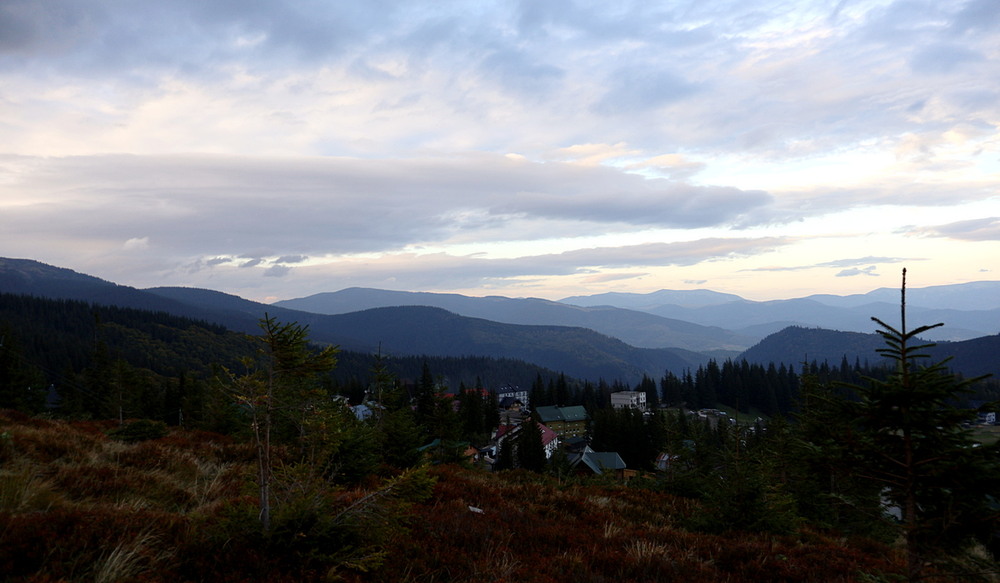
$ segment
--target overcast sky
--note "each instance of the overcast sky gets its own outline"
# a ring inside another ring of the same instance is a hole
[[[3,0],[0,4],[0,256],[30,258],[137,287],[180,285],[215,289],[264,302],[353,287],[551,298],[614,291],[709,288],[759,300],[896,287],[904,265],[912,287],[1000,278],[1000,0],[575,2],[562,0],[510,2],[273,0]]]

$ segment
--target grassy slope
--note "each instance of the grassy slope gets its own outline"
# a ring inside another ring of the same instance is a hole
[[[730,533],[722,536],[690,532],[681,526],[698,505],[692,500],[606,482],[561,483],[524,472],[487,473],[447,465],[431,469],[437,482],[430,497],[406,510],[408,528],[396,527],[381,542],[384,564],[367,574],[351,568],[351,561],[341,561],[333,572],[323,560],[306,560],[308,543],[299,547],[293,561],[289,549],[255,532],[253,449],[223,436],[179,430],[155,440],[128,445],[106,437],[111,422],[65,422],[31,419],[9,411],[0,411],[0,571],[13,581],[309,581],[334,575],[345,581],[456,581],[587,582],[634,581],[872,581],[901,572],[900,558],[893,550],[865,541],[848,541],[806,529],[793,536]],[[334,504],[349,505],[368,490],[361,487],[335,489]],[[305,533],[292,533],[292,539],[307,538]]]

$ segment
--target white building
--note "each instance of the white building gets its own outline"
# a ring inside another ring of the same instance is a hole
[[[502,401],[506,398],[519,401],[525,407],[529,406],[529,394],[527,390],[522,390],[516,386],[506,386],[501,388],[497,389],[497,396],[498,402]]]
[[[612,408],[619,409],[626,408],[637,409],[642,411],[646,411],[646,393],[641,391],[619,391],[621,392],[610,393]]]

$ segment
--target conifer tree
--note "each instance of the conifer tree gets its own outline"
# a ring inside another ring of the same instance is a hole
[[[24,355],[19,344],[8,327],[0,328],[0,408],[11,408],[33,414],[43,411],[46,404],[47,384],[44,376],[38,368],[30,363]]]
[[[514,469],[514,451],[513,440],[509,438],[502,441],[499,446],[496,460],[493,467],[494,471]]]
[[[914,345],[920,335],[943,324],[906,329],[906,272],[904,268],[901,296],[901,324],[897,329],[874,317],[887,346],[877,351],[892,361],[894,368],[884,380],[866,379],[865,384],[853,386],[859,400],[841,400],[841,412],[850,423],[842,439],[853,458],[857,475],[878,485],[884,497],[899,510],[901,517],[898,527],[905,542],[909,581],[920,579],[928,563],[945,561],[955,553],[964,549],[978,536],[985,536],[995,531],[1000,520],[1000,510],[995,497],[1000,488],[1000,465],[997,446],[980,448],[962,423],[975,418],[976,412],[955,406],[977,379],[962,379],[946,370],[947,361],[923,365],[929,356],[921,351],[931,345]]]
[[[515,450],[516,466],[535,472],[543,472],[547,462],[542,441],[542,432],[536,420],[529,418],[521,424],[520,428],[515,437]]]
[[[336,364],[336,348],[328,347],[318,352],[311,350],[308,343],[308,327],[292,323],[283,324],[267,314],[259,323],[263,333],[257,339],[259,347],[256,356],[243,359],[248,372],[241,376],[230,375],[225,389],[251,414],[251,424],[258,455],[258,482],[261,525],[266,532],[271,528],[271,489],[273,469],[271,458],[272,438],[279,416],[285,416],[298,426],[300,442],[304,444],[313,436],[307,433],[309,412],[321,412],[328,399],[317,381],[317,376],[333,369]]]

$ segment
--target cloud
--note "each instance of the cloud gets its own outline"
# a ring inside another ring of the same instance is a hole
[[[862,270],[860,266],[876,263],[881,264],[892,264],[917,260],[912,258],[866,256],[859,258],[847,258],[805,265],[787,266],[775,266],[761,267],[745,270],[749,271],[776,272],[788,272],[808,270],[819,268],[834,268],[849,267],[836,275],[839,277],[863,273],[867,275],[877,275],[869,272],[877,267],[872,265]]]
[[[944,237],[957,240],[972,241],[1000,241],[1000,217],[987,217],[978,219],[965,220],[942,225],[917,228],[911,228],[907,233],[914,235],[933,237]]]
[[[884,257],[868,256],[866,257],[858,258],[842,259],[819,263],[814,266],[819,267],[856,267],[862,265],[874,263],[878,263],[882,264],[887,263],[893,264],[913,260],[911,259],[896,257]],[[872,266],[868,270],[876,268]]]
[[[594,106],[596,112],[607,115],[632,114],[647,112],[661,106],[693,96],[701,90],[697,84],[690,82],[671,72],[662,70],[650,70],[646,65],[624,68],[614,72],[606,82],[606,86],[610,87]]]
[[[536,160],[551,149],[589,142],[625,143],[652,156],[679,150],[726,152],[748,159],[802,157],[926,127],[940,132],[967,119],[996,120],[997,100],[986,100],[953,116],[947,105],[970,87],[981,88],[992,71],[990,61],[973,59],[996,46],[996,18],[988,1],[910,5],[805,3],[791,11],[784,2],[716,2],[693,6],[553,4],[544,8],[526,5],[481,5],[472,11],[456,5],[415,1],[318,6],[301,1],[237,3],[188,0],[123,6],[108,0],[87,2],[10,0],[0,13],[0,74],[11,106],[7,141],[49,156],[55,142],[78,153],[137,151],[156,153],[197,150],[246,154],[260,152],[405,157],[429,150],[518,151]],[[931,119],[913,120],[912,103],[944,104]]]
[[[924,48],[914,55],[911,64],[917,72],[933,74],[945,74],[953,72],[956,68],[968,63],[973,63],[984,60],[984,56],[979,52],[970,50],[963,46],[954,44],[940,44]]]
[[[278,277],[278,278],[286,276],[290,272],[292,268],[284,265],[273,265],[265,270],[263,274],[264,277]]]
[[[511,3],[371,2],[355,3],[276,2],[8,0],[0,4],[0,120],[7,151],[0,156],[0,245],[9,250],[161,275],[175,273],[258,286],[265,269],[289,283],[322,264],[364,258],[383,282],[395,281],[384,265],[408,274],[408,265],[381,259],[420,249],[408,262],[447,270],[457,263],[473,269],[470,281],[486,282],[541,274],[612,270],[645,273],[659,251],[669,265],[685,265],[681,247],[591,247],[597,239],[695,241],[795,241],[796,225],[819,225],[818,218],[853,209],[877,209],[892,226],[926,223],[903,217],[910,208],[984,202],[996,196],[996,148],[1000,95],[995,55],[1000,39],[1000,15],[993,0],[950,2],[818,2],[584,3],[562,0]],[[995,222],[912,228],[911,234],[965,241],[997,241]],[[540,246],[526,273],[498,258],[493,246]],[[785,274],[817,267],[859,269],[880,263],[805,266],[809,260],[786,253],[771,270]],[[721,248],[713,253],[691,249],[691,261],[749,256]],[[569,254],[546,253],[543,246],[556,239]]]
[[[586,277],[582,280],[586,284],[598,284],[635,279],[648,275],[646,272],[630,272],[626,273],[612,273],[598,274]]]
[[[390,251],[412,245],[440,244],[455,240],[498,241],[626,231],[644,227],[696,227],[724,225],[771,203],[767,193],[724,187],[697,186],[660,179],[648,179],[616,169],[559,163],[535,163],[493,155],[477,155],[445,160],[368,160],[325,158],[266,159],[247,157],[193,156],[106,156],[34,159],[0,186],[4,201],[4,221],[20,234],[59,232],[96,243],[108,237],[128,238],[140,229],[166,253],[177,256],[238,257],[251,260],[243,265],[256,266],[262,256],[277,257],[277,263],[301,262],[308,256]],[[277,250],[261,254],[260,248]]]
[[[653,169],[676,180],[685,180],[703,170],[707,165],[703,162],[697,162],[689,160],[684,156],[679,154],[663,154],[629,166],[630,169]]]
[[[516,288],[528,289],[550,278],[576,278],[588,285],[635,279],[648,275],[649,270],[669,266],[682,267],[714,262],[734,261],[740,258],[769,253],[795,242],[790,240],[766,238],[735,238],[731,239],[709,239],[675,243],[655,243],[617,247],[601,247],[561,253],[547,253],[508,258],[489,258],[478,255],[458,256],[446,253],[387,253],[374,257],[364,256],[321,259],[315,257],[307,264],[287,270],[273,270],[276,266],[264,261],[259,267],[264,271],[243,269],[233,264],[218,265],[211,273],[211,279],[199,279],[187,283],[194,286],[203,281],[225,280],[235,287],[251,290],[261,286],[260,275],[281,276],[286,289],[298,289],[305,293],[356,286],[416,290]]]
[[[763,254],[794,242],[792,238],[761,237],[763,238],[711,238],[685,242],[665,243],[651,243],[636,245],[575,250],[556,254],[522,258],[517,261],[526,260],[535,264],[586,266],[613,268],[644,266],[683,266],[692,265],[706,261],[712,261]]]
[[[859,275],[874,276],[878,276],[881,274],[875,273],[877,266],[871,266],[864,268],[852,268],[843,270],[837,273],[835,277],[850,277]]]
[[[142,237],[140,238],[131,238],[126,241],[122,247],[126,250],[144,250],[149,248],[149,237]]]

